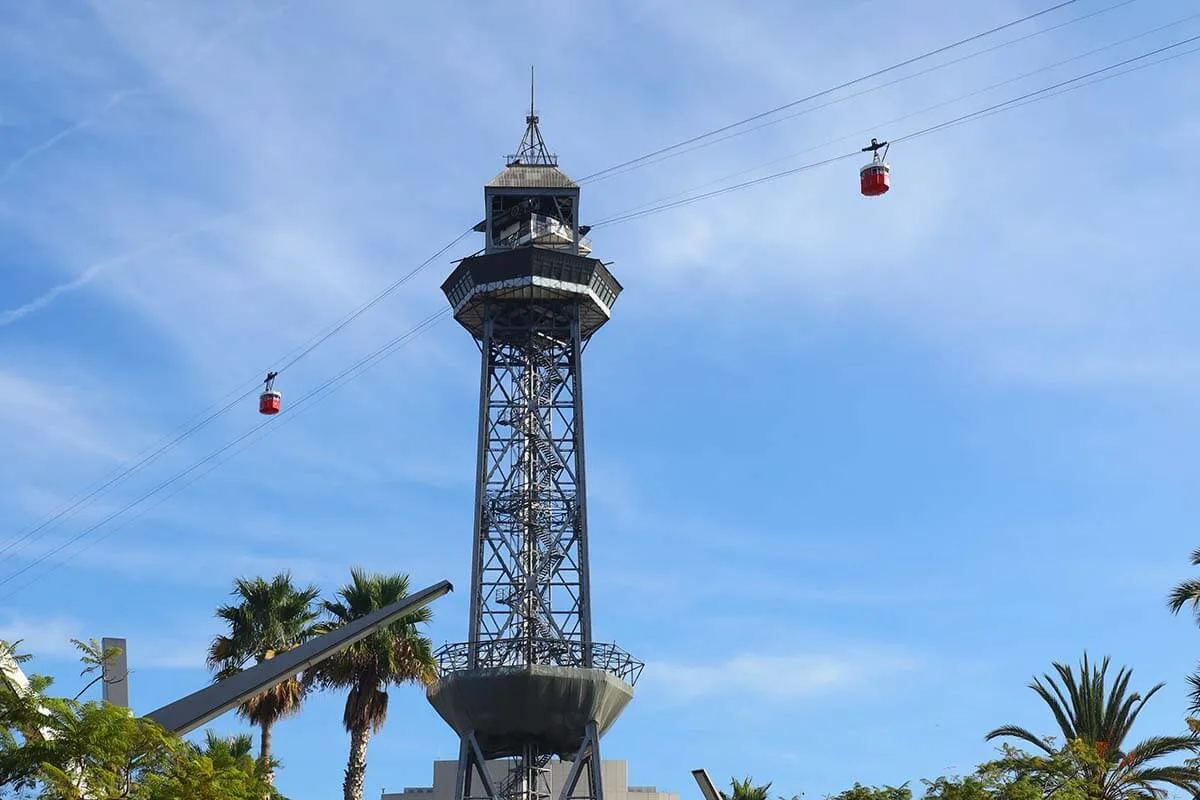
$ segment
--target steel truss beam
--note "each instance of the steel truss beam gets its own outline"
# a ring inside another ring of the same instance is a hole
[[[580,307],[575,301],[496,303],[485,310],[484,334],[481,341],[482,374],[476,522],[471,621],[472,666],[477,665],[479,646],[512,643],[499,660],[503,665],[544,664],[590,666],[591,645],[582,417]]]

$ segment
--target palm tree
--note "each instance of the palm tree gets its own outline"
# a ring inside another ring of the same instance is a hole
[[[1200,793],[1200,771],[1189,765],[1154,765],[1157,760],[1176,754],[1195,751],[1200,740],[1184,736],[1154,736],[1126,748],[1125,741],[1138,715],[1148,701],[1164,684],[1158,683],[1143,696],[1136,692],[1127,693],[1131,671],[1122,666],[1110,688],[1105,681],[1109,660],[1106,656],[1099,666],[1090,663],[1085,651],[1080,664],[1080,678],[1078,682],[1069,664],[1052,663],[1060,681],[1047,674],[1028,684],[1049,706],[1064,740],[1063,748],[1055,749],[1052,737],[1042,738],[1020,726],[1007,725],[989,732],[985,738],[1012,737],[1032,745],[1053,758],[1076,752],[1071,748],[1082,748],[1087,757],[1070,759],[1076,773],[1073,777],[1087,783],[1090,796],[1098,800],[1149,800],[1166,796],[1165,784],[1177,787],[1193,795]]]
[[[1190,604],[1196,622],[1200,626],[1200,579],[1190,579],[1183,581],[1173,588],[1168,598],[1168,606],[1173,614],[1178,614],[1186,605]],[[1200,670],[1188,677],[1188,681],[1191,687],[1189,710],[1196,715],[1200,715]],[[1190,559],[1192,566],[1200,566],[1200,548],[1192,552]],[[1200,720],[1190,718],[1188,722],[1194,732],[1200,732]]]
[[[236,605],[222,605],[215,614],[228,624],[228,634],[215,637],[209,649],[207,663],[209,668],[216,671],[216,681],[240,672],[250,662],[259,663],[298,645],[317,633],[319,613],[312,607],[321,592],[314,586],[299,588],[293,585],[290,574],[286,571],[277,575],[269,582],[262,577],[236,579],[232,594],[240,600]],[[261,730],[259,757],[264,779],[273,785],[275,763],[271,755],[271,735],[273,727],[279,720],[298,711],[304,697],[304,686],[295,678],[291,678],[239,705],[239,714]]]
[[[214,760],[227,761],[239,761],[252,755],[253,741],[251,735],[242,733],[229,736],[221,736],[210,730],[206,730],[204,747],[189,741],[189,746],[197,755],[204,755]]]
[[[760,786],[755,786],[751,778],[748,776],[742,780],[731,779],[731,793],[719,792],[722,800],[768,800],[771,782]]]
[[[352,737],[343,788],[345,800],[362,800],[365,775],[367,746],[372,733],[377,733],[386,721],[388,706],[387,687],[407,683],[430,684],[436,679],[436,665],[430,641],[419,633],[418,626],[431,620],[431,610],[423,608],[397,620],[305,672],[305,687],[348,689],[342,724]],[[407,597],[409,584],[407,575],[370,574],[356,568],[351,570],[351,581],[338,591],[337,600],[323,602],[330,629],[342,626]]]

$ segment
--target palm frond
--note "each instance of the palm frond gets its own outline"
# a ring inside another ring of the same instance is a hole
[[[1010,737],[1022,740],[1037,747],[1049,755],[1053,755],[1056,751],[1043,740],[1025,728],[1013,725],[1007,725],[994,729],[984,736],[986,741],[1001,737]]]
[[[1198,672],[1188,676],[1187,681],[1190,687],[1189,694],[1189,711],[1194,714],[1200,714],[1200,667],[1198,667]]]
[[[1167,603],[1169,610],[1174,614],[1178,614],[1185,606],[1190,604],[1193,611],[1200,611],[1200,580],[1194,579],[1189,579],[1183,581],[1174,587],[1168,596]]]
[[[1120,737],[1122,740],[1127,736],[1138,716],[1141,712],[1147,702],[1159,691],[1166,685],[1163,683],[1159,683],[1151,688],[1143,697],[1135,692],[1130,697],[1129,709],[1126,717],[1121,720]]]
[[[1133,769],[1138,768],[1150,761],[1183,752],[1196,752],[1200,746],[1200,742],[1189,736],[1155,736],[1143,740],[1130,749],[1125,755],[1122,761],[1123,765]]]
[[[1050,709],[1059,727],[1063,737],[1067,741],[1077,738],[1077,722],[1073,715],[1076,701],[1072,698],[1065,696],[1062,688],[1048,675],[1043,675],[1049,685],[1049,689],[1036,677],[1029,685],[1043,700]],[[1073,689],[1073,682],[1067,687]]]
[[[1166,796],[1166,791],[1155,786],[1155,784],[1164,783],[1181,789],[1193,796],[1200,794],[1200,774],[1195,769],[1184,766],[1161,766],[1147,768],[1130,773],[1121,779],[1120,788],[1128,790],[1129,787],[1137,787],[1144,791],[1153,792],[1159,797]]]

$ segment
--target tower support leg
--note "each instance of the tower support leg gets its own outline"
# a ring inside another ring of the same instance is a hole
[[[603,800],[599,738],[596,722],[590,722],[586,728],[583,742],[573,761],[572,767],[563,785],[559,800],[580,800],[585,797],[589,800]],[[579,782],[586,769],[588,780],[588,795],[575,795]]]
[[[500,800],[486,768],[486,763],[472,730],[460,738],[460,748],[454,800]],[[484,793],[476,796],[473,792],[473,777],[477,773]]]

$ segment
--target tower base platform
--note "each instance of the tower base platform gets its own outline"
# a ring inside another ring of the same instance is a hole
[[[604,669],[530,665],[465,670],[448,673],[428,691],[428,699],[440,716],[463,738],[473,733],[483,760],[525,755],[532,744],[539,752],[570,760],[581,750],[590,725],[594,723],[596,735],[602,735],[615,721],[633,697],[633,687]]]

